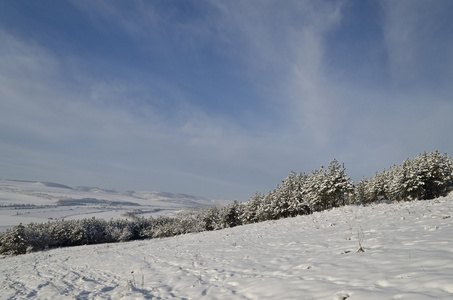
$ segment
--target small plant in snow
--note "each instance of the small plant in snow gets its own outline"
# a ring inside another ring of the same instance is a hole
[[[359,247],[357,251],[358,252],[365,252],[364,247],[363,249],[362,243],[364,238],[364,234],[362,229],[360,226],[360,232],[359,230],[357,235],[358,239],[358,243]]]

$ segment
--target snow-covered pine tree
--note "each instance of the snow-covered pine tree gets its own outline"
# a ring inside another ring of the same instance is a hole
[[[7,230],[1,235],[0,248],[0,253],[12,255],[25,254],[27,250],[28,245],[28,241],[25,234],[25,227],[20,223],[19,225]]]
[[[273,197],[274,199],[275,190],[272,190],[267,193],[264,197],[259,206],[257,210],[256,217],[259,222],[274,219],[273,202],[274,204]]]
[[[353,185],[350,177],[346,175],[344,164],[340,165],[338,161],[335,159],[330,162],[330,163],[327,169],[325,180],[325,185],[327,186],[327,190],[325,194],[330,207],[337,207],[340,205],[345,205],[349,194],[353,192]]]
[[[402,198],[401,193],[401,186],[399,185],[400,179],[399,179],[401,171],[400,172],[400,167],[396,165],[393,165],[388,171],[387,182],[388,188],[387,195],[389,200],[394,201],[400,200]]]
[[[321,168],[317,170],[313,170],[308,176],[305,182],[305,194],[311,211],[319,211],[323,209],[323,201],[322,197],[323,189],[324,168],[322,165]]]
[[[408,157],[401,166],[400,182],[399,183],[401,187],[401,192],[402,200],[406,200],[415,199],[420,192],[421,188],[421,183],[418,177],[416,170],[412,162]]]
[[[281,186],[277,188],[276,192],[278,201],[275,205],[279,207],[273,209],[278,209],[279,211],[277,218],[284,217],[295,216],[302,213],[304,211],[304,207],[303,186],[305,177],[301,174],[291,171],[287,178],[284,179]]]
[[[245,206],[242,214],[240,217],[242,221],[243,225],[244,224],[254,223],[258,221],[257,213],[258,209],[262,202],[264,197],[265,196],[258,192],[256,192],[255,195],[251,196],[249,200],[245,204]]]
[[[289,211],[289,206],[291,199],[293,187],[293,181],[291,175],[283,180],[281,186],[278,186],[275,191],[272,203],[272,205],[276,220],[277,219],[284,218],[288,217]],[[293,170],[291,173],[294,173]]]
[[[430,199],[444,195],[448,190],[449,183],[451,180],[452,173],[451,164],[451,160],[447,154],[441,155],[438,150],[437,150],[428,154],[426,152],[419,158],[423,163],[422,178],[424,181],[424,199]]]
[[[217,207],[211,207],[204,212],[200,214],[201,221],[204,225],[205,230],[209,231],[221,229],[220,214],[220,209]]]
[[[364,177],[364,178],[357,183],[355,187],[354,192],[353,202],[356,203],[365,203],[369,202],[368,191],[367,193],[368,189],[369,179]]]
[[[293,177],[293,189],[291,194],[291,198],[288,209],[289,209],[289,214],[292,216],[310,213],[310,209],[305,194],[305,187],[306,181],[308,177],[305,173],[299,173]]]
[[[220,224],[221,222],[223,228],[233,227],[237,226],[242,225],[240,217],[242,215],[243,211],[243,204],[237,201],[234,201],[234,202],[221,208],[220,211]]]

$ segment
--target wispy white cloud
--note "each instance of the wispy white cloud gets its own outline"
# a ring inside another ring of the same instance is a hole
[[[194,49],[194,53],[205,47],[214,47],[217,53],[227,59],[238,62],[236,72],[245,74],[242,79],[248,81],[260,100],[259,106],[273,107],[274,117],[278,116],[281,121],[271,125],[280,126],[291,125],[306,138],[310,138],[319,146],[325,146],[336,126],[338,108],[331,83],[326,80],[325,72],[328,72],[324,55],[324,38],[341,23],[343,1],[328,2],[310,1],[288,1],[283,3],[272,1],[239,1],[217,2],[206,1],[196,6],[199,13],[188,21],[179,21],[175,16],[177,8],[158,11],[156,7],[142,3],[130,6],[134,14],[122,11],[120,6],[107,2],[100,2],[94,8],[86,3],[74,2],[79,8],[91,14],[93,19],[114,19],[144,47],[151,36],[166,35],[178,35],[167,45],[157,45],[157,47],[180,47],[186,49]],[[261,123],[260,116],[253,116]]]
[[[203,3],[209,13],[203,17],[203,22],[197,22],[196,18],[191,22],[180,24],[175,20],[170,18],[175,24],[170,23],[159,15],[153,7],[141,7],[140,17],[130,21],[129,16],[109,7],[106,14],[117,19],[138,38],[146,36],[145,32],[151,35],[160,32],[176,32],[186,36],[181,40],[195,39],[194,44],[212,43],[221,50],[223,55],[241,62],[240,67],[245,73],[253,88],[263,101],[258,105],[267,105],[275,107],[275,115],[280,115],[282,123],[288,123],[305,137],[310,139],[319,146],[325,146],[331,137],[332,132],[338,128],[339,106],[335,94],[325,76],[326,69],[324,53],[324,37],[337,27],[341,20],[342,1],[324,3],[309,1],[298,1],[279,3],[272,1],[230,1],[228,2],[209,2]],[[140,28],[130,29],[129,22]]]
[[[118,186],[143,187],[148,183],[151,188],[210,194],[217,188],[228,190],[246,190],[250,188],[241,183],[241,175],[235,178],[233,168],[242,168],[257,156],[253,154],[266,144],[250,135],[226,118],[208,115],[199,108],[190,104],[175,86],[160,86],[160,90],[171,89],[166,93],[161,91],[154,95],[152,90],[143,85],[126,82],[108,82],[87,76],[90,80],[67,82],[60,78],[71,76],[62,76],[59,60],[44,47],[2,32],[1,40],[7,42],[8,48],[1,48],[0,94],[1,98],[0,122],[2,142],[0,154],[6,161],[2,159],[3,170],[20,170],[30,179],[64,181],[70,184],[87,184],[91,182],[112,187]],[[157,109],[160,101],[173,101],[174,105],[171,109]],[[206,191],[200,191],[199,180],[204,180],[207,185]],[[141,101],[143,97],[164,97],[155,101]],[[256,161],[249,171],[259,168],[260,161]],[[84,77],[78,72],[77,77]],[[10,72],[14,68],[19,71]]]
[[[327,69],[324,53],[324,40],[327,35],[338,26],[341,20],[341,13],[342,1],[332,2],[296,1],[290,2],[261,1],[254,2],[222,2],[218,6],[224,17],[217,23],[224,35],[226,45],[231,45],[231,51],[238,54],[238,58],[242,60],[252,82],[260,83],[254,88],[261,89],[262,98],[276,108],[286,121],[295,133],[321,147],[326,145],[338,120],[335,111],[337,98],[333,94],[325,73]]]

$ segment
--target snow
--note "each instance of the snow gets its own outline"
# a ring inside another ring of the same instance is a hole
[[[218,231],[189,234],[170,238],[56,249],[12,257],[3,257],[0,261],[0,299],[238,299],[453,299],[453,194],[449,196],[432,200],[395,203],[383,203],[366,206],[347,206],[309,215],[236,227]],[[360,243],[365,252],[357,252]]]
[[[70,220],[96,217],[108,220],[126,218],[125,213],[140,209],[143,213],[136,216],[150,217],[175,212],[185,208],[223,205],[232,201],[226,200],[213,200],[180,193],[170,193],[151,191],[133,191],[109,190],[92,187],[71,187],[57,183],[13,180],[0,179],[0,232],[17,225],[23,224],[47,222],[48,220],[63,219]],[[90,199],[96,201],[90,204],[82,203],[83,199]],[[65,201],[71,201],[69,205],[63,205]]]

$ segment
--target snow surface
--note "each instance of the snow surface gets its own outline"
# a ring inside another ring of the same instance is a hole
[[[92,187],[70,187],[62,184],[46,182],[25,181],[0,179],[0,232],[19,224],[40,223],[58,219],[79,219],[96,217],[108,220],[112,219],[122,219],[127,218],[126,213],[141,210],[135,215],[146,217],[172,213],[187,208],[223,205],[233,201],[227,200],[213,200],[180,193],[170,193],[151,191],[133,191],[109,190]],[[90,199],[91,203],[86,203],[85,199]]]
[[[347,206],[305,216],[242,226],[218,231],[184,235],[171,238],[55,249],[42,252],[0,259],[0,299],[265,299],[453,299],[453,194],[449,196],[427,201],[416,201],[390,204],[384,203],[367,206]],[[359,241],[365,252],[358,252]]]

